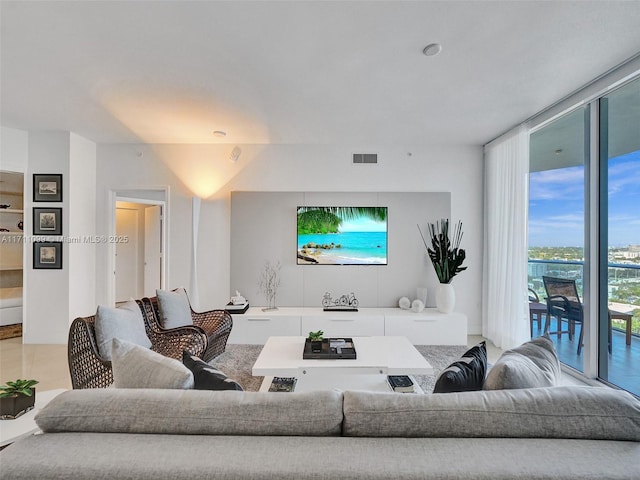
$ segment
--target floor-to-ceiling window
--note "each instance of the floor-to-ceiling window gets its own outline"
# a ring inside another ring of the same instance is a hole
[[[601,265],[600,298],[602,304],[607,304],[600,314],[600,327],[601,337],[607,334],[606,341],[599,341],[599,376],[604,380],[640,395],[640,166],[640,78],[603,96],[600,102],[600,159],[601,203],[600,208],[601,222]],[[611,324],[611,339],[608,338],[609,320]]]
[[[640,395],[640,79],[635,79],[535,129],[531,134],[529,226],[529,287],[537,292],[542,302],[546,302],[549,295],[544,286],[543,276],[557,279],[577,289],[577,301],[584,314],[583,318],[552,319],[543,318],[542,326],[547,322],[561,361],[579,371],[595,372],[603,380]],[[596,345],[597,356],[591,359],[582,345]],[[588,278],[593,278],[590,291],[586,286]],[[562,294],[571,297],[566,288]],[[543,332],[534,330],[534,336]],[[581,341],[581,330],[585,338]]]
[[[588,107],[581,107],[563,116],[531,134],[530,143],[529,259],[528,272],[529,287],[537,293],[542,302],[555,292],[547,292],[542,277],[560,279],[577,289],[580,302],[584,302],[583,289],[585,254],[585,168],[588,150],[586,140],[588,136]],[[549,322],[548,329],[555,344],[561,361],[583,372],[583,354],[578,352],[578,340],[582,324],[552,317],[541,322],[542,329]],[[543,333],[534,329],[533,336]]]

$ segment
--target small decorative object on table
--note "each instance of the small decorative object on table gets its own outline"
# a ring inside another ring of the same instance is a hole
[[[239,291],[236,290],[236,295],[232,297],[230,302],[225,306],[225,310],[229,313],[234,314],[242,314],[246,312],[249,307],[249,303],[246,298],[241,295]]]
[[[8,382],[4,385],[0,386],[0,420],[15,419],[34,408],[35,402],[35,390],[34,385],[40,382],[33,380],[23,380],[19,379],[12,382]]]
[[[414,393],[414,386],[413,382],[409,376],[403,375],[388,375],[387,379],[390,386],[395,392],[400,393]]]
[[[278,288],[280,284],[279,271],[280,273],[281,265],[278,261],[274,266],[268,261],[266,261],[259,278],[259,289],[261,293],[263,293],[267,301],[268,306],[262,309],[264,311],[278,310],[275,304],[275,299]]]
[[[411,306],[411,310],[415,313],[419,313],[423,311],[425,307],[422,301],[418,299],[417,299],[412,302]]]
[[[358,307],[359,303],[352,291],[349,295],[343,295],[338,298],[339,299],[333,300],[330,295],[327,291],[323,297],[322,301],[323,311],[358,311]]]
[[[405,310],[409,310],[411,307],[411,300],[407,297],[401,297],[399,300],[398,305],[399,303],[399,308]]]
[[[274,377],[272,381],[271,385],[268,391],[271,392],[294,392],[297,379],[294,377]]]
[[[333,338],[321,339],[321,341],[313,340],[306,338],[303,353],[303,359],[356,359],[356,351],[352,338]]]
[[[319,353],[322,351],[323,331],[319,330],[316,332],[309,332],[308,339],[310,343],[311,353]]]

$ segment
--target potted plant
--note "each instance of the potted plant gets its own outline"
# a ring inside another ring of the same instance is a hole
[[[455,305],[455,293],[451,284],[454,277],[468,267],[461,267],[466,257],[465,250],[460,247],[463,234],[462,229],[462,222],[458,221],[450,235],[449,219],[443,219],[435,223],[427,223],[430,243],[428,243],[418,226],[423,241],[440,283],[436,295],[436,305],[441,312],[451,313]]]
[[[309,332],[308,339],[311,344],[311,351],[314,353],[318,353],[322,351],[322,347],[323,337],[324,332],[321,329],[316,332]]]
[[[35,401],[35,390],[34,385],[40,382],[33,380],[23,380],[19,379],[12,382],[10,381],[0,387],[0,419],[14,419],[34,408]]]

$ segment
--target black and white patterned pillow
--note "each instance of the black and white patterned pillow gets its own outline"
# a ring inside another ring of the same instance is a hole
[[[482,390],[484,383],[487,367],[487,359],[486,342],[483,341],[473,347],[463,354],[461,358],[447,367],[440,375],[436,382],[433,393],[445,393],[469,391]]]
[[[205,390],[232,390],[243,391],[242,386],[235,381],[227,377],[223,372],[208,364],[196,356],[192,355],[187,351],[183,351],[183,364],[193,373],[194,381],[194,389]]]

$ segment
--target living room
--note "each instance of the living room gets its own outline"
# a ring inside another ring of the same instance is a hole
[[[520,125],[535,129],[613,85],[637,78],[640,67],[638,29],[640,2],[217,2],[18,2],[2,0],[1,170],[24,174],[24,236],[33,236],[34,174],[62,174],[62,201],[45,206],[62,209],[62,257],[60,269],[35,269],[32,245],[24,243],[22,274],[22,329],[19,353],[33,369],[46,375],[47,356],[63,356],[72,319],[95,314],[98,305],[112,305],[128,298],[117,298],[114,277],[117,233],[114,220],[117,201],[121,198],[161,201],[166,209],[162,288],[186,288],[194,311],[222,308],[238,289],[256,309],[267,305],[257,283],[265,261],[282,263],[277,307],[320,307],[324,291],[337,296],[354,292],[364,308],[397,308],[400,296],[416,298],[416,287],[427,286],[427,307],[435,308],[438,281],[417,228],[445,217],[462,223],[466,270],[455,278],[456,312],[466,315],[469,345],[488,339],[491,361],[529,335],[529,312],[524,312],[516,335],[500,336],[487,326],[487,194],[494,190],[487,181],[486,146]],[[279,215],[294,220],[296,202],[261,218],[269,240],[247,227],[255,246],[244,255],[233,250],[241,239],[234,227],[244,221],[232,203],[236,193],[264,194],[261,200],[293,193],[321,199],[327,204],[370,206],[386,194],[401,195],[400,208],[410,206],[418,212],[398,225],[399,214],[389,220],[388,266],[308,266],[295,263],[295,230],[281,227]],[[587,382],[597,378],[595,341],[587,339],[584,375]],[[411,202],[414,193],[447,195],[445,210]],[[386,284],[379,279],[396,264],[414,263],[409,273]],[[353,163],[356,154],[377,154],[376,163]],[[10,348],[4,339],[0,342],[3,364]],[[306,275],[315,268],[325,282]],[[70,388],[58,383],[60,368],[51,388]]]

